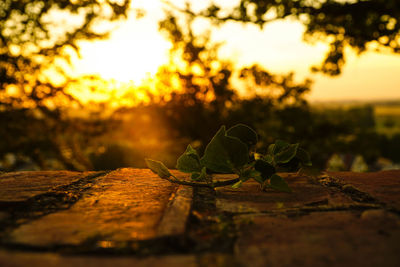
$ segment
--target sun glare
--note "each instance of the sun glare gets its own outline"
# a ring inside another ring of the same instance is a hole
[[[314,44],[305,43],[302,39],[304,28],[300,23],[290,20],[282,20],[269,24],[262,30],[253,25],[244,26],[237,23],[228,23],[213,32],[212,39],[224,43],[220,51],[220,58],[231,60],[238,68],[249,66],[256,63],[275,73],[287,73],[291,71],[295,71],[297,79],[312,77],[315,81],[308,99],[316,100],[345,99],[343,98],[365,99],[395,97],[400,97],[398,86],[399,82],[400,58],[394,55],[383,55],[375,53],[365,53],[360,57],[352,57],[353,52],[348,55],[348,61],[342,75],[335,79],[325,76],[317,75],[310,73],[310,67],[319,64],[324,58],[328,48],[326,43],[318,42]],[[133,8],[140,8],[145,10],[145,16],[137,20],[133,12],[127,21],[122,22],[117,29],[113,32],[108,40],[91,42],[80,42],[80,48],[82,57],[74,62],[77,75],[97,75],[106,80],[124,84],[123,88],[130,89],[143,85],[143,81],[153,79],[160,66],[168,63],[168,51],[171,45],[158,31],[158,22],[164,15],[160,1],[152,0],[138,0],[133,2]],[[384,92],[377,90],[383,76],[386,83]],[[116,88],[109,88],[110,92]],[[392,68],[387,67],[389,63]]]
[[[98,75],[104,79],[128,83],[141,84],[144,79],[155,74],[160,66],[168,61],[168,51],[170,47],[170,43],[159,34],[157,21],[162,17],[162,12],[157,1],[133,1],[133,8],[140,8],[145,10],[145,17],[136,20],[134,12],[131,12],[127,21],[123,21],[115,31],[113,31],[109,39],[100,41],[88,42],[83,42],[79,43],[81,58],[75,62],[75,69],[78,74],[90,74]]]
[[[154,75],[157,71],[159,66],[167,61],[167,52],[170,44],[160,36],[154,35],[141,36],[131,32],[122,33],[120,32],[119,36],[105,41],[92,43],[86,42],[80,45],[83,60],[79,62],[76,68],[79,73],[92,74],[96,74],[105,79],[114,79],[121,82],[128,82],[132,81],[136,84],[138,84],[149,75]]]

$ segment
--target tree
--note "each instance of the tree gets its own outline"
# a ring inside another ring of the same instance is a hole
[[[290,107],[304,108],[306,104],[304,96],[312,83],[308,80],[299,83],[295,81],[292,73],[284,75],[271,74],[259,66],[252,66],[248,68],[240,69],[228,60],[223,60],[218,57],[218,50],[221,44],[213,42],[210,37],[210,31],[195,31],[194,27],[197,17],[191,14],[178,14],[172,8],[159,24],[160,30],[172,43],[170,54],[170,62],[159,70],[157,88],[159,92],[168,92],[161,97],[153,96],[153,110],[158,110],[158,116],[163,117],[167,125],[171,128],[171,132],[178,132],[177,137],[194,142],[200,150],[207,144],[213,133],[218,130],[221,124],[232,126],[238,122],[243,122],[259,130],[269,116],[276,115],[278,110],[284,110]],[[240,97],[235,83],[231,82],[233,78],[242,80],[247,85],[250,98],[244,99]],[[271,136],[265,140],[271,141]],[[187,140],[181,143],[186,144]]]
[[[84,160],[79,160],[79,146],[75,137],[70,140],[62,136],[72,137],[66,133],[76,131],[76,127],[81,128],[76,122],[66,117],[64,110],[73,103],[79,106],[79,100],[66,91],[66,86],[73,81],[68,74],[68,68],[71,56],[79,53],[78,42],[82,40],[106,39],[113,27],[112,22],[126,17],[129,9],[130,0],[103,0],[80,1],[72,0],[5,0],[0,2],[0,110],[1,140],[8,140],[0,145],[0,157],[10,152],[23,157],[28,157],[40,166],[46,168],[43,156],[50,153],[64,164],[69,169],[86,169],[90,164]],[[90,135],[100,131],[98,120],[92,124],[95,130],[90,130]],[[72,158],[78,159],[73,162]]]
[[[159,23],[160,31],[172,42],[173,46],[170,51],[170,62],[161,68],[158,74],[158,91],[165,87],[167,92],[174,88],[169,100],[163,101],[160,103],[172,115],[167,118],[172,127],[179,129],[184,136],[189,136],[197,140],[211,137],[212,131],[220,126],[221,122],[225,120],[226,116],[226,106],[230,106],[238,98],[229,81],[233,70],[230,62],[219,60],[217,53],[220,45],[212,42],[208,31],[201,34],[195,34],[193,30],[193,23],[195,18],[191,16],[186,16],[184,23],[171,13],[167,13],[166,18]],[[197,121],[207,121],[209,127],[201,127],[204,129],[199,131]]]
[[[162,30],[174,44],[171,50],[174,59],[179,58],[186,64],[171,64],[167,67],[175,69],[164,72],[164,81],[167,87],[173,84],[171,77],[177,76],[175,80],[181,83],[181,91],[164,100],[165,108],[160,108],[160,114],[165,117],[165,121],[173,122],[173,129],[177,129],[188,139],[205,143],[209,137],[205,129],[215,130],[215,124],[225,124],[229,126],[241,121],[256,129],[264,143],[260,143],[259,151],[263,151],[278,137],[290,142],[299,141],[312,153],[316,167],[324,168],[327,160],[334,152],[349,154],[356,153],[362,155],[370,165],[379,157],[378,136],[375,132],[372,108],[365,108],[322,112],[309,107],[303,96],[308,92],[312,81],[295,82],[293,74],[283,75],[273,74],[256,65],[237,70],[233,64],[226,64],[215,73],[221,72],[229,65],[220,91],[230,92],[228,99],[222,98],[217,112],[210,112],[212,106],[205,101],[207,92],[214,96],[215,87],[212,83],[213,75],[204,75],[211,66],[222,66],[215,63],[219,61],[217,54],[218,48],[212,41],[191,29],[193,22],[200,17],[210,18],[219,24],[230,19],[247,23],[258,23],[251,14],[255,9],[248,6],[242,17],[237,9],[228,15],[227,9],[220,13],[217,8],[196,13],[188,6],[183,10],[177,10],[181,14],[170,12],[160,24]],[[350,26],[345,23],[346,36],[344,30],[330,31],[320,25],[320,37],[346,39],[342,44],[352,46],[362,51],[367,48],[369,42],[375,40],[361,34],[350,33],[351,29],[356,32],[356,25]],[[331,66],[328,60],[322,64],[321,70],[333,75],[340,73],[340,68],[344,62],[344,54],[340,54],[341,59]],[[232,81],[232,77],[243,79],[250,93],[247,98],[240,98]],[[308,31],[310,36],[318,34],[317,30],[312,30],[311,24],[316,29],[317,25],[310,22]],[[349,4],[330,1],[332,5],[339,7]],[[306,13],[298,11],[297,18],[303,20]],[[285,12],[278,16],[284,18],[293,15]],[[261,27],[270,21],[260,19]],[[213,51],[213,58],[204,57]],[[257,1],[260,5],[271,1]],[[173,6],[170,10],[174,12],[178,9]],[[287,6],[289,1],[280,1]],[[226,17],[215,17],[220,14]],[[310,0],[302,4],[310,4]],[[369,141],[369,148],[365,148]]]
[[[337,75],[341,73],[341,69],[345,61],[345,47],[349,46],[355,49],[359,53],[364,52],[373,43],[377,44],[376,49],[384,49],[400,54],[400,2],[396,0],[241,0],[238,5],[229,10],[214,3],[204,10],[195,12],[188,7],[182,11],[193,16],[208,18],[218,24],[229,21],[258,24],[261,28],[269,22],[286,18],[294,18],[303,23],[306,27],[304,38],[309,41],[322,39],[330,44],[330,48],[322,65],[312,68],[316,71],[320,71],[332,75]]]

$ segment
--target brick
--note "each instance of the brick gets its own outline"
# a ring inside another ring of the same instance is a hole
[[[162,266],[164,267],[181,266],[194,267],[198,265],[196,263],[197,257],[193,255],[179,255],[157,256],[151,256],[144,258],[128,256],[121,256],[119,257],[102,255],[101,257],[92,256],[66,255],[61,255],[54,253],[41,253],[0,251],[0,266],[5,267],[23,267],[27,266],[34,267],[65,267],[76,266],[95,267],[99,266],[106,267],[129,267],[133,266],[138,267]]]
[[[90,175],[96,174],[93,172],[84,172],[58,171],[25,171],[21,172],[6,173],[0,176],[0,201],[5,205],[12,202],[20,202],[28,200],[28,199],[47,192],[56,187],[67,185],[79,180]]]
[[[328,175],[339,180],[340,183],[345,184],[349,184],[353,186],[357,189],[363,192],[367,193],[377,200],[385,203],[388,205],[400,210],[400,171],[396,170],[386,171],[367,173],[339,172],[328,172]]]
[[[157,237],[157,228],[171,195],[176,190],[176,186],[159,178],[148,170],[134,169],[119,169],[97,179],[94,186],[83,194],[82,198],[69,209],[50,214],[32,222],[20,226],[10,234],[9,242],[33,246],[80,245],[90,239],[117,242],[151,239]]]
[[[384,210],[368,210],[363,212],[338,211],[334,212],[316,212],[303,216],[296,217],[260,215],[241,215],[236,217],[235,221],[239,230],[239,236],[235,248],[236,259],[245,266],[353,266],[400,266],[400,221],[399,217]]]
[[[192,202],[193,194],[193,188],[184,186],[179,186],[168,206],[165,210],[162,218],[158,226],[157,232],[157,236],[172,236],[183,235],[185,231],[186,227],[187,220],[190,212]]]
[[[281,174],[288,183],[293,192],[291,193],[284,193],[271,190],[261,191],[259,184],[257,182],[250,180],[244,183],[240,189],[233,189],[230,187],[222,187],[217,189],[217,206],[220,211],[237,212],[261,212],[308,206],[331,205],[345,205],[355,203],[350,198],[336,189],[324,187],[305,176],[301,176],[294,174]]]

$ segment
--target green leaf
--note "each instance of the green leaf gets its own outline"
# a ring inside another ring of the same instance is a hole
[[[204,155],[200,160],[200,164],[215,172],[220,173],[231,173],[238,169],[244,165],[249,161],[248,149],[246,145],[237,138],[226,135],[225,126],[222,126],[206,147]]]
[[[269,155],[273,156],[274,154],[275,148],[275,144],[271,144],[268,146],[267,155]]]
[[[199,181],[204,181],[208,180],[205,178],[207,178],[206,167],[203,167],[201,170],[201,172],[196,172],[192,173],[191,178],[192,180]]]
[[[149,159],[145,159],[145,161],[147,165],[152,172],[156,174],[160,177],[164,179],[170,178],[171,174],[168,169],[162,162],[154,160]]]
[[[244,170],[244,171],[240,173],[240,177],[238,178],[244,182],[250,179],[251,178],[255,177],[260,175],[260,174],[257,170],[251,169],[248,169]]]
[[[186,173],[199,172],[201,171],[200,159],[197,153],[197,151],[192,148],[190,144],[187,147],[186,151],[178,158],[176,168],[181,171]]]
[[[253,179],[262,185],[265,181],[262,177],[260,173],[259,175],[252,177]]]
[[[262,179],[261,174],[260,172],[254,169],[248,169],[244,171],[240,174],[240,180],[244,182],[252,178],[261,184],[263,183],[264,179]]]
[[[273,150],[271,154],[275,155],[286,149],[290,144],[288,142],[281,140],[277,139],[279,140],[276,140],[272,147],[273,147]]]
[[[258,172],[260,172],[262,180],[264,181],[270,178],[276,171],[274,167],[268,162],[264,160],[260,159],[261,160],[256,160],[254,167]]]
[[[270,179],[270,183],[269,187],[275,190],[281,191],[284,192],[292,192],[292,191],[289,187],[287,183],[283,180],[283,178],[276,174],[273,174]]]
[[[198,154],[196,150],[189,144],[186,149],[185,153],[190,155],[194,155],[198,157]]]
[[[263,158],[263,160],[272,165],[274,165],[274,160],[272,155],[267,154],[267,156],[266,154]]]
[[[312,166],[311,158],[310,157],[309,153],[305,150],[299,147],[296,154],[296,158],[298,158],[303,166]]]
[[[237,124],[226,131],[226,135],[229,136],[235,137],[237,138],[244,143],[250,148],[254,146],[257,142],[258,141],[257,134],[254,130],[247,126],[243,124]]]
[[[285,147],[276,154],[275,155],[274,159],[276,163],[287,163],[296,156],[297,150],[299,146],[298,142],[297,144],[291,144]]]
[[[240,180],[239,181],[232,185],[232,188],[236,189],[241,187],[241,186],[243,182],[244,181]]]

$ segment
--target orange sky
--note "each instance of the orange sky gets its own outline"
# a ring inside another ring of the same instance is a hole
[[[333,78],[320,74],[314,74],[310,73],[310,67],[321,62],[328,47],[324,43],[308,44],[302,41],[303,26],[296,21],[285,20],[268,24],[262,31],[254,25],[243,26],[236,23],[228,23],[213,33],[214,40],[226,42],[220,52],[220,57],[234,60],[238,67],[258,63],[273,72],[284,73],[295,70],[299,78],[310,77],[315,81],[311,92],[308,96],[308,100],[371,100],[400,98],[400,55],[386,54],[379,54],[371,52],[365,53],[358,56],[349,49],[347,62],[340,77]],[[112,35],[110,40],[93,42],[84,42],[80,44],[82,55],[82,59],[75,61],[75,67],[77,74],[100,74],[103,78],[116,80],[122,82],[132,81],[136,84],[140,84],[141,80],[154,74],[159,66],[167,61],[167,55],[170,44],[159,34],[157,21],[164,15],[159,0],[134,0],[132,8],[145,8],[147,16],[137,21],[133,13]],[[200,32],[206,24],[199,23]]]

